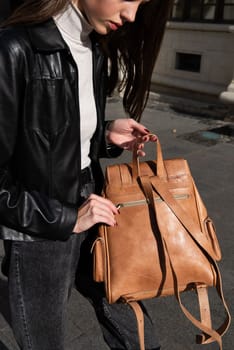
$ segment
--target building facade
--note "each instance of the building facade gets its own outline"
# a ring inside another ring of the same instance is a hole
[[[211,99],[234,103],[234,0],[175,0],[170,20],[168,24],[159,58],[154,71],[152,83],[152,88],[157,90],[168,91],[187,96],[197,96],[206,99],[210,96]]]
[[[189,97],[198,95],[200,99],[205,99],[209,98],[230,103],[234,105],[234,0],[174,0],[174,5],[172,11],[170,20],[168,24],[158,61],[155,67],[152,80],[152,90],[159,91],[168,92]],[[13,9],[20,4],[23,0],[1,0],[0,15],[0,21],[7,17]]]

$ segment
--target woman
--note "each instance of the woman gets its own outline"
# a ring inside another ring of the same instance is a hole
[[[123,149],[132,150],[137,143],[139,155],[144,155],[144,143],[155,139],[143,125],[138,122],[146,104],[152,71],[159,49],[171,1],[143,0],[130,1],[115,0],[25,0],[7,21],[0,33],[0,186],[0,233],[6,248],[5,262],[2,268],[9,281],[9,296],[13,331],[20,348],[24,350],[64,350],[65,324],[65,313],[70,291],[74,284],[93,304],[102,327],[105,340],[111,349],[139,349],[135,319],[128,306],[119,304],[109,306],[103,295],[102,287],[92,281],[88,250],[95,236],[93,228],[99,223],[115,226],[118,212],[114,204],[99,195],[103,179],[99,162],[100,157],[114,157],[119,155]],[[123,106],[131,118],[104,122],[105,97],[116,88],[123,89]],[[153,333],[151,322],[146,312],[146,349],[159,349]],[[120,84],[118,73],[121,67],[122,71]]]

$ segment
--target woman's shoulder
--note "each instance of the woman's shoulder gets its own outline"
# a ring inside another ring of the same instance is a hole
[[[12,27],[8,27],[0,28],[0,53],[9,52],[16,54],[14,55],[20,54],[20,52],[25,52],[25,51],[29,46],[29,40],[27,32],[25,27],[23,26],[10,26]]]

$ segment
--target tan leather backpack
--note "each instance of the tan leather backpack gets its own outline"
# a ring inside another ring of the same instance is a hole
[[[186,160],[182,159],[163,160],[160,142],[157,140],[157,161],[140,162],[135,151],[132,164],[120,164],[108,166],[106,170],[106,181],[103,195],[111,200],[119,208],[120,213],[117,217],[117,227],[111,227],[101,224],[98,236],[93,247],[94,259],[94,279],[99,282],[105,282],[106,297],[110,303],[122,301],[127,302],[133,307],[137,317],[140,343],[140,349],[144,350],[144,328],[142,311],[137,301],[162,296],[175,295],[183,312],[193,324],[202,331],[202,335],[197,337],[197,342],[204,344],[216,341],[222,350],[222,336],[230,326],[230,315],[223,296],[221,276],[216,261],[222,258],[213,223],[209,216],[196,187]],[[221,326],[215,331],[212,327],[207,287],[215,287],[226,311],[226,318]],[[199,301],[201,320],[196,319],[182,303],[180,293],[189,290],[196,290]]]

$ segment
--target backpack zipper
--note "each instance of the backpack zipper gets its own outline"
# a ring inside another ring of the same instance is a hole
[[[140,205],[149,204],[149,200],[147,199],[143,199],[141,200],[131,201],[119,203],[116,206],[117,210],[118,209],[126,207],[138,206]],[[186,194],[177,195],[176,194],[172,196],[177,200],[186,199],[190,197],[188,196],[190,195]],[[154,198],[155,202],[161,202],[164,200],[160,197],[156,197]]]

